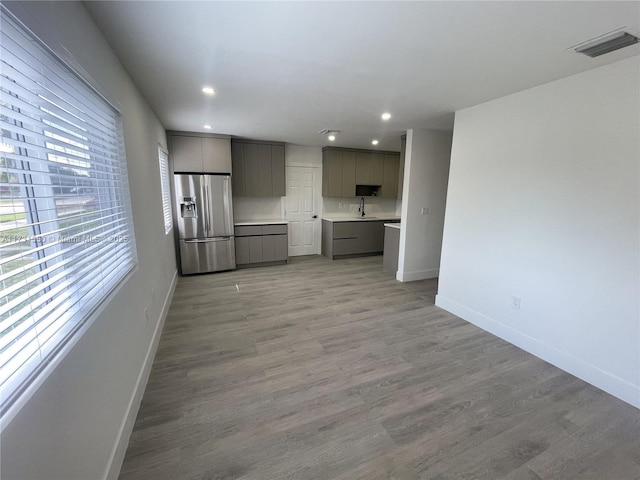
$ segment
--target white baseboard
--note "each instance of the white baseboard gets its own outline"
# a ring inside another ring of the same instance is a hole
[[[402,282],[414,281],[435,278],[439,277],[439,268],[433,268],[435,269],[421,270],[419,271],[405,272],[398,270],[396,274],[396,279]]]
[[[512,328],[441,295],[436,295],[436,306],[448,311],[469,322],[489,332],[563,370],[640,409],[640,387],[599,368],[583,361],[537,339],[529,336]]]
[[[178,275],[178,271],[176,270],[173,277],[161,311],[160,319],[155,330],[145,358],[143,366],[139,374],[137,381],[118,435],[118,438],[114,446],[106,472],[103,478],[106,480],[116,480],[118,479],[129,441],[151,370],[163,328],[175,290],[177,283]]]

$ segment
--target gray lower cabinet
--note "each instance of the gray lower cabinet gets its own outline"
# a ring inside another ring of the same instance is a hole
[[[334,222],[323,220],[322,225],[322,254],[332,259],[362,256],[378,255],[383,253],[384,247],[384,223],[395,223],[397,220],[377,220],[365,221],[359,220],[339,222]]]
[[[285,224],[266,224],[262,225],[235,226],[236,266],[254,266],[278,263],[286,263],[288,258],[288,226]]]
[[[392,227],[385,227],[383,263],[383,270],[391,273],[396,274],[398,269],[399,243],[400,233],[400,229]]]

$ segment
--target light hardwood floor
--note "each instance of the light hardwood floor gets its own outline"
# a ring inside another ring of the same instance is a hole
[[[526,480],[554,479],[599,480],[640,480],[640,411],[434,306],[435,280],[402,284],[381,270],[382,257],[331,261],[321,257],[296,257],[288,265],[180,278],[120,476],[121,480],[204,479],[314,480],[497,479]]]

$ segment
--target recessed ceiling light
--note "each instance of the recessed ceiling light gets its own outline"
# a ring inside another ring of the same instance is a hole
[[[202,92],[208,95],[213,95],[215,94],[215,90],[212,87],[206,86],[202,88]]]
[[[212,126],[208,124],[204,124],[206,125],[203,125],[203,128],[207,129],[211,129],[212,127]]]
[[[386,121],[390,119],[391,118],[391,114],[387,112],[386,112],[381,115],[382,120]]]
[[[374,145],[378,145],[379,141],[374,139],[371,143]]]
[[[335,137],[336,139],[335,135],[330,135],[327,137],[329,141],[335,141]]]

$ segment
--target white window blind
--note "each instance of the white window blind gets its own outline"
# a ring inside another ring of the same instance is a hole
[[[160,176],[161,178],[161,187],[165,234],[167,234],[171,231],[173,223],[172,216],[172,209],[171,202],[168,157],[168,153],[160,147],[158,149]]]
[[[109,104],[16,21],[4,8],[0,7],[2,25],[0,47],[0,204],[0,392],[2,412],[6,411],[114,289],[134,267],[137,261],[133,233],[126,165],[120,115]]]

